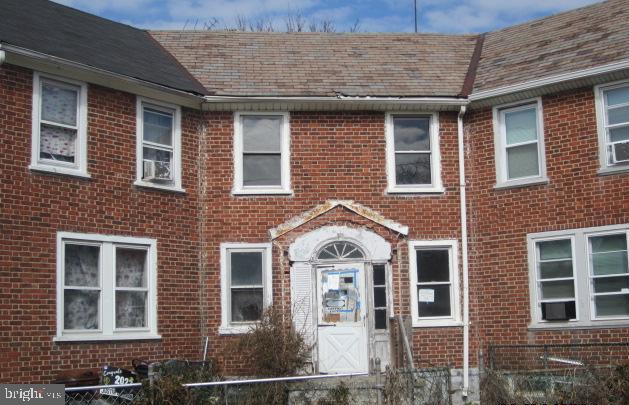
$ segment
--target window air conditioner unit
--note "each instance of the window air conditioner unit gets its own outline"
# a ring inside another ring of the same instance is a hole
[[[612,144],[612,148],[613,162],[616,163],[629,163],[629,140],[618,142]]]
[[[543,315],[543,319],[549,321],[566,321],[571,319],[570,314],[570,309],[568,306],[572,304],[568,302],[554,302],[550,303],[542,303]]]
[[[171,169],[170,162],[164,162],[149,160],[143,160],[143,179],[145,180],[152,181],[156,180],[161,181],[168,181],[172,180]]]

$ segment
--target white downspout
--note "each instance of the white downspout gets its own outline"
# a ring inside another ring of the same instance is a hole
[[[6,58],[6,53],[5,51],[1,49],[2,48],[2,44],[0,44],[0,66],[5,62]]]
[[[467,398],[469,389],[469,296],[468,273],[468,236],[467,221],[466,198],[466,187],[464,149],[464,138],[463,117],[466,111],[466,106],[461,106],[457,121],[458,127],[459,184],[460,188],[460,207],[462,262],[463,280],[463,379],[462,396]]]

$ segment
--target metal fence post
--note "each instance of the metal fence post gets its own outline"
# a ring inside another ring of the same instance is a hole
[[[374,363],[374,369],[376,377],[377,400],[377,404],[380,405],[383,403],[382,392],[382,384],[381,363],[381,359],[378,357],[376,357]]]

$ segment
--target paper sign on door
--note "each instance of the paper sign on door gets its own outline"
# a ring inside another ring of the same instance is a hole
[[[424,302],[433,303],[434,301],[434,289],[419,289],[418,296],[418,301],[420,302]]]

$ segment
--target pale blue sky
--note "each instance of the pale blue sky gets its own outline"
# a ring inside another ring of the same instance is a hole
[[[358,18],[361,32],[410,32],[414,30],[413,9],[413,0],[55,0],[61,3],[111,19],[143,28],[162,29],[203,28],[204,22],[218,18],[220,28],[233,25],[237,16],[242,15],[254,20],[261,18],[272,20],[278,30],[284,30],[286,14],[298,10],[308,19],[332,19],[339,31],[347,30]],[[594,0],[418,0],[420,32],[459,33],[475,33],[487,31],[598,2]]]

